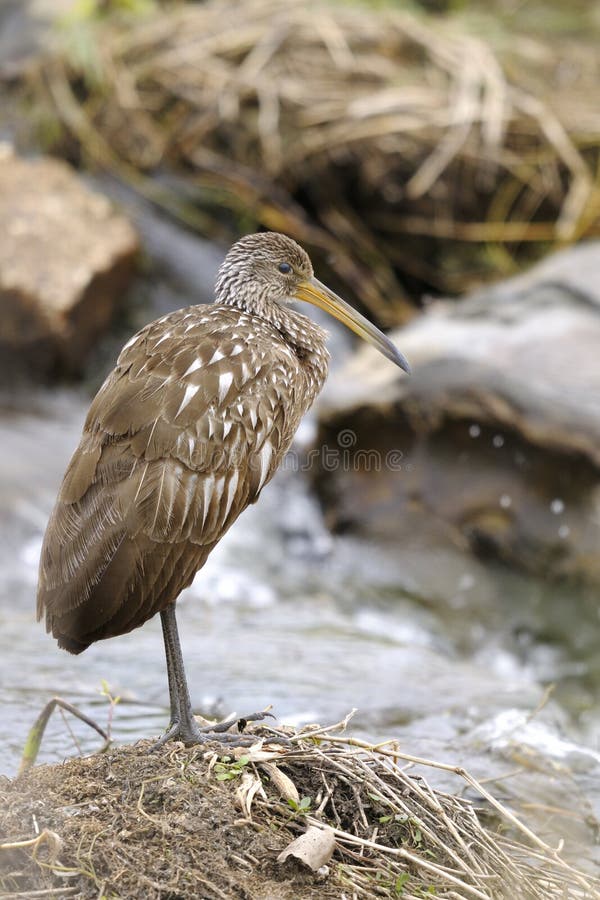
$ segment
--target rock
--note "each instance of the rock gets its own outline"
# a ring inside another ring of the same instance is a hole
[[[459,302],[436,302],[417,320],[392,336],[413,365],[414,376],[407,378],[369,347],[362,348],[328,383],[320,410],[321,441],[333,452],[327,466],[323,452],[316,481],[333,527],[353,526],[398,540],[420,528],[443,531],[452,538],[492,552],[531,571],[554,575],[574,575],[597,580],[600,575],[600,339],[600,242],[590,242],[557,254],[524,275],[479,292]]]
[[[3,237],[0,244],[0,367],[4,375],[24,372],[46,376],[58,370],[73,374],[79,370],[90,347],[107,326],[134,273],[138,242],[134,229],[122,215],[116,213],[106,198],[90,191],[66,164],[49,158],[26,160],[16,156],[6,147],[0,155],[0,230]]]

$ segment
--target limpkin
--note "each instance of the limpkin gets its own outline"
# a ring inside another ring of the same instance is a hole
[[[170,725],[161,742],[175,737],[189,744],[214,739],[214,733],[200,728],[193,716],[175,619],[176,599],[241,512],[256,500],[277,469],[304,415],[325,383],[328,365],[325,330],[289,306],[293,300],[308,301],[336,317],[407,372],[409,365],[392,343],[371,323],[315,278],[308,254],[286,235],[259,232],[242,238],[229,251],[217,275],[214,304],[182,308],[149,324],[126,343],[114,367],[91,404],[78,448],[70,461],[44,537],[40,566],[37,612],[62,648],[77,655],[95,641],[127,633],[160,611],[165,647],[171,711]]]

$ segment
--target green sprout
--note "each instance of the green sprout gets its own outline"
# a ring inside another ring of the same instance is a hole
[[[304,796],[298,801],[292,798],[287,799],[288,804],[293,811],[298,814],[302,815],[306,815],[310,811],[312,802],[311,798],[307,796]]]
[[[215,764],[216,781],[229,781],[239,777],[250,761],[249,756],[242,756],[238,759],[233,759],[225,755],[221,761]]]

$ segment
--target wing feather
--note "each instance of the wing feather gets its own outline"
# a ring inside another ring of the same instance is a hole
[[[214,308],[182,310],[147,327],[126,346],[90,408],[79,447],[71,460],[45,537],[40,567],[38,617],[46,613],[46,625],[66,648],[78,653],[94,640],[131,630],[174,600],[245,506],[254,502],[275,471],[292,438],[304,408],[286,403],[286,387],[302,380],[303,372],[299,361],[269,323],[258,320],[250,343],[244,341],[240,312],[223,306],[215,316]]]

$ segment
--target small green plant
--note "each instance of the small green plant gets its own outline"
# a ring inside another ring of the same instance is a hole
[[[410,833],[410,842],[416,847],[421,848],[423,841],[423,837],[419,820],[402,813],[395,814],[386,814],[379,817],[378,820],[380,824],[388,824],[392,823],[396,825],[401,825],[408,826]],[[374,795],[369,795],[374,799],[381,800]]]
[[[242,756],[238,759],[233,759],[225,755],[220,762],[216,763],[214,768],[216,780],[221,781],[229,781],[239,777],[250,760],[248,756]]]
[[[76,707],[59,697],[53,697],[45,706],[36,719],[27,736],[19,768],[19,775],[23,774],[34,765],[38,755],[45,730],[52,712],[57,708],[69,712],[99,733],[104,740],[104,748],[108,748],[110,741],[108,734],[95,722]]]
[[[410,877],[409,873],[405,872],[397,877],[394,884],[394,891],[397,896],[401,896],[404,892],[404,888]]]
[[[296,813],[301,815],[305,815],[311,810],[312,800],[309,796],[303,796],[298,802],[292,798],[288,798],[287,802],[291,809]]]
[[[410,878],[410,874],[406,872],[400,874],[395,879],[390,881],[387,872],[380,871],[375,874],[375,881],[379,889],[384,889],[389,896],[398,897],[403,896],[405,887]]]
[[[109,684],[106,680],[102,679],[101,684],[100,694],[108,700],[109,706],[106,732],[107,734],[107,740],[109,744],[112,739],[111,735],[112,733],[112,727],[114,716],[114,711],[116,706],[120,701],[120,696],[113,696],[110,690]]]

